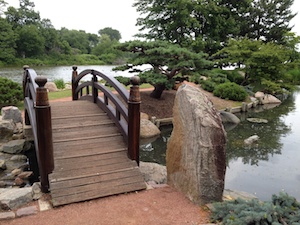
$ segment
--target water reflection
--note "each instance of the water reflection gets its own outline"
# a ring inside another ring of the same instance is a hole
[[[241,119],[241,123],[235,127],[226,127],[228,140],[227,145],[227,168],[225,182],[225,188],[248,192],[256,195],[262,200],[270,200],[272,194],[277,194],[281,191],[284,191],[300,200],[300,168],[299,164],[300,158],[300,152],[299,148],[300,142],[299,138],[300,130],[300,92],[297,91],[279,106],[266,110],[257,109],[246,113],[236,115]],[[142,145],[141,160],[156,162],[165,165],[165,160],[166,144],[171,132],[172,127],[168,127],[156,141],[148,144],[144,150]],[[258,142],[249,146],[244,145],[244,139],[257,134],[260,138]],[[268,120],[268,124],[259,124],[251,123],[245,119],[249,117],[254,117]]]

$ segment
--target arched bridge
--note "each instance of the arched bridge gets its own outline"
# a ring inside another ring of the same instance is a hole
[[[145,183],[138,167],[139,161],[140,104],[138,80],[133,78],[129,93],[114,77],[109,77],[95,70],[85,70],[78,74],[74,65],[72,75],[72,101],[56,102],[49,103],[47,90],[44,86],[47,81],[44,77],[38,76],[34,70],[24,67],[23,84],[25,112],[25,123],[32,127],[41,183],[43,192],[51,192],[53,206],[57,206],[111,195],[145,189]],[[112,92],[109,88],[98,81],[99,78],[104,80],[116,91]],[[83,81],[86,77],[91,77],[91,81]]]

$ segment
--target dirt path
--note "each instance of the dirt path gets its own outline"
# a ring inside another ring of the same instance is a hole
[[[0,224],[13,225],[24,225],[28,224],[35,225],[122,225],[182,225],[186,224],[195,225],[204,224],[208,223],[209,212],[189,201],[185,196],[169,186],[154,189],[102,198],[80,203],[76,203],[37,213],[37,214],[6,221],[0,221]]]

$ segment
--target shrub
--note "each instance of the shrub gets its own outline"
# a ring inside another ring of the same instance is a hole
[[[232,82],[236,83],[240,85],[244,81],[244,77],[240,74],[239,73],[237,70],[234,70],[230,71],[226,71],[227,77],[228,80]]]
[[[246,98],[247,94],[247,93],[244,88],[235,83],[229,82],[225,83],[224,83],[217,86],[213,92],[214,95],[221,98],[226,99],[237,101],[242,101]]]
[[[215,88],[217,85],[216,83],[210,80],[203,80],[199,83],[201,83],[201,87],[205,90],[211,92],[213,92]]]
[[[130,84],[130,78],[128,77],[121,76],[115,76],[117,77],[113,77],[125,86],[131,85]]]
[[[227,201],[213,204],[214,208],[213,208],[211,216],[212,222],[218,222],[222,221],[222,224],[227,225],[237,225],[241,224],[245,225],[260,224],[288,224],[299,225],[300,217],[300,203],[294,198],[285,193],[280,193],[279,196],[273,195],[271,202],[261,202],[255,199],[250,201],[239,199],[232,201]]]
[[[0,107],[2,107],[10,105],[15,105],[22,100],[23,100],[23,94],[21,86],[17,83],[9,79],[0,77]]]
[[[63,79],[58,79],[54,80],[54,82],[55,83],[57,88],[60,89],[64,89],[65,87],[65,83]]]

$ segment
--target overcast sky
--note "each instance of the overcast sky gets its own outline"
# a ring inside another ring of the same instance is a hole
[[[50,19],[55,28],[58,29],[65,27],[69,29],[83,30],[89,33],[93,33],[97,34],[100,29],[107,27],[111,27],[118,30],[121,33],[122,41],[134,40],[133,35],[138,33],[138,29],[135,25],[138,14],[132,5],[136,0],[109,0],[105,1],[97,0],[72,1],[60,0],[30,0],[35,3],[35,11],[39,11],[41,18],[45,18]],[[293,31],[300,36],[300,0],[294,0],[294,5],[292,8],[293,12],[298,12],[298,15],[293,19],[292,24],[294,25]],[[19,7],[19,0],[6,0],[10,6]]]

